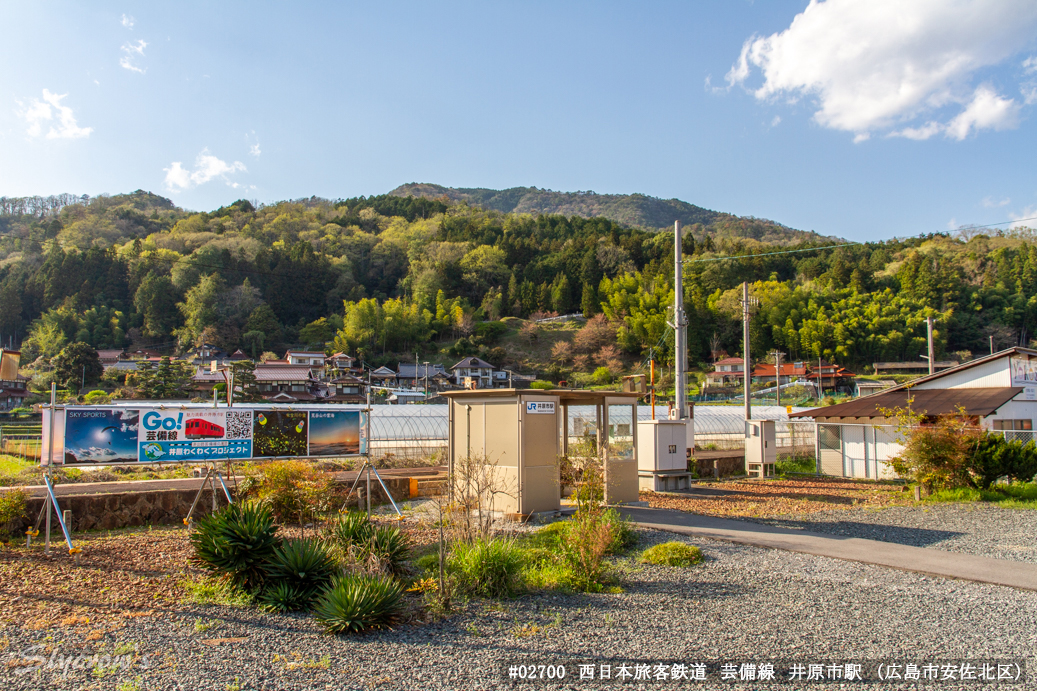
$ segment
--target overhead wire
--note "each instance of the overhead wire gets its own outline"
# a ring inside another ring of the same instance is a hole
[[[761,253],[754,254],[732,255],[694,259],[682,259],[682,263],[692,263],[709,262],[736,259],[746,259],[769,256],[834,249],[843,247],[863,245],[869,243],[856,241],[838,244]],[[983,225],[962,226],[963,229],[979,229],[988,228],[1027,221],[1037,220],[1037,216]],[[908,236],[912,238],[922,237],[923,233],[915,236]]]

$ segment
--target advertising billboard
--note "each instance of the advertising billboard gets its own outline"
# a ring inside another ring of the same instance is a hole
[[[367,454],[367,411],[331,406],[284,409],[267,406],[237,406],[230,408],[185,405],[176,407],[68,406],[54,411],[52,436],[50,411],[45,409],[43,464],[52,456],[55,464],[78,465],[108,465],[137,463],[204,462],[245,459],[330,457]],[[54,454],[48,453],[53,440]]]

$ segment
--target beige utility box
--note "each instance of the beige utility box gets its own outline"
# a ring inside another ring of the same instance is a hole
[[[775,466],[777,454],[775,420],[747,420],[745,424],[745,453],[746,471],[749,476],[768,477],[775,475]]]
[[[693,420],[658,419],[638,421],[638,479],[640,489],[655,491],[664,491],[690,488],[691,475],[688,470],[688,449],[693,447]]]

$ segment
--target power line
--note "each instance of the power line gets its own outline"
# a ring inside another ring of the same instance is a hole
[[[741,259],[780,255],[795,253],[826,250],[843,247],[863,245],[868,243],[862,242],[850,242],[839,244],[763,253],[740,255],[732,255],[720,257],[715,257],[695,259],[686,259],[683,263],[694,263]],[[963,228],[970,229],[978,229],[987,228],[1027,221],[1037,220],[1037,217],[1026,218],[983,225],[979,225],[963,226]],[[910,237],[922,237],[920,235]]]

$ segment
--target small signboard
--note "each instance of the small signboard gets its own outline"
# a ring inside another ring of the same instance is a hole
[[[526,412],[532,414],[555,414],[555,402],[546,402],[528,401],[526,404]]]

